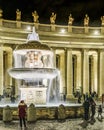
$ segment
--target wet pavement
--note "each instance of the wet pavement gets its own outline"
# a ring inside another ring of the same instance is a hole
[[[64,121],[58,122],[60,121],[54,120],[38,120],[37,122],[31,123],[27,123],[27,128],[23,128],[21,129],[19,126],[19,121],[12,121],[11,123],[7,123],[5,124],[4,122],[0,121],[0,130],[100,130],[104,130],[104,119],[101,120],[103,121],[97,119],[99,118],[95,117],[95,119],[97,121],[93,122],[90,121],[88,122],[87,123],[83,121],[84,120],[80,118],[76,119],[67,119]]]
[[[27,128],[23,128],[21,129],[19,125],[19,121],[18,120],[10,122],[11,123],[5,123],[2,121],[0,121],[0,130],[104,130],[104,106],[103,108],[103,119],[101,120],[100,121],[97,117],[97,108],[96,108],[95,122],[90,121],[86,122],[81,118],[71,119],[67,119],[64,121],[60,122],[57,120],[37,120],[36,122],[32,123],[27,122]],[[98,107],[99,104],[101,104],[101,102],[97,102],[97,107]]]

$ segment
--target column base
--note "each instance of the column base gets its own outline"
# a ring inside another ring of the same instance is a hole
[[[51,24],[51,31],[55,31],[56,27],[55,24]]]
[[[70,99],[74,98],[74,95],[72,94],[67,94],[66,98],[69,100]]]
[[[21,23],[22,22],[18,21],[16,23],[17,28],[21,28]]]

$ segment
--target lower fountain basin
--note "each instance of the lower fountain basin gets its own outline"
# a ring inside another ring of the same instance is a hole
[[[16,79],[34,79],[38,78],[43,79],[50,79],[54,78],[58,75],[59,71],[57,69],[51,68],[11,68],[13,69],[9,69],[8,72],[10,75],[12,77]]]

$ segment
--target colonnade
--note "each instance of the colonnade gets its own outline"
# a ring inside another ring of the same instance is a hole
[[[81,91],[81,93],[88,93],[93,92],[95,91],[100,97],[104,92],[103,88],[104,80],[104,66],[103,68],[104,62],[104,54],[103,50],[92,50],[88,49],[76,50],[72,49],[60,50],[57,49],[56,51],[57,53],[60,57],[60,62],[59,69],[61,72],[61,79],[60,79],[62,83],[60,85],[60,93],[65,93],[68,99],[72,97],[73,97],[73,93],[78,90],[79,91]],[[73,57],[76,56],[76,60],[73,60]],[[64,59],[62,62],[62,58],[64,55]],[[91,57],[91,61],[90,59]]]

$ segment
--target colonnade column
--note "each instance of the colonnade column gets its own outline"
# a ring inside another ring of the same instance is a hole
[[[98,57],[99,61],[99,67],[98,65],[99,69],[98,68],[99,72],[99,76],[97,77],[99,77],[98,88],[99,92],[98,90],[98,95],[101,96],[102,94],[103,92],[104,94],[104,54],[103,50],[99,50],[98,55],[99,53],[99,59]]]
[[[65,85],[65,51],[63,49],[60,54],[60,93],[64,93]]]
[[[83,93],[89,93],[89,58],[88,51],[89,50],[85,49],[83,51]]]
[[[72,98],[73,93],[72,82],[72,50],[70,49],[71,50],[67,50],[67,76],[66,76],[67,78],[66,83],[67,81],[66,85],[67,83],[67,99]]]
[[[5,85],[8,86],[8,85],[12,85],[12,77],[8,74],[7,70],[11,68],[12,68],[12,50],[8,50],[10,51],[7,51],[7,61],[6,70],[7,68],[6,73],[6,81]]]
[[[92,84],[93,82],[92,91],[93,93],[93,91],[98,92],[98,61],[97,63],[98,59],[98,56],[97,55],[93,55],[93,79],[91,80],[93,80]]]
[[[82,88],[81,83],[82,78],[81,80],[82,76],[81,70],[82,66],[81,60],[82,62],[81,58],[81,54],[80,51],[77,55],[77,67],[76,80],[76,89],[80,89],[78,90],[82,89],[81,86]]]
[[[3,51],[1,46],[0,48],[0,95],[3,95],[3,76],[4,78],[3,73]]]

